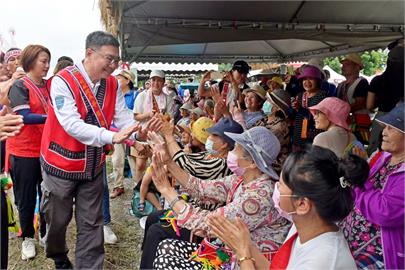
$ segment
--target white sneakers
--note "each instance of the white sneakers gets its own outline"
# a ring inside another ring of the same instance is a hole
[[[110,227],[111,226],[105,225],[103,226],[104,236],[104,243],[107,244],[116,244],[118,241],[117,237]]]
[[[22,249],[21,254],[22,260],[26,260],[34,258],[36,255],[35,243],[35,239],[31,238],[25,238],[25,239],[22,244]]]

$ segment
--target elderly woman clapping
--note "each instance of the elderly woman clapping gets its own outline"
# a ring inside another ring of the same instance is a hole
[[[213,214],[219,214],[229,218],[239,217],[246,223],[249,230],[252,234],[252,240],[261,252],[268,253],[275,252],[283,240],[289,227],[287,221],[279,216],[271,199],[274,189],[275,182],[278,178],[271,165],[278,154],[280,147],[278,140],[269,130],[263,127],[255,127],[241,134],[225,133],[236,142],[234,150],[228,153],[227,159],[228,167],[232,170],[233,174],[224,178],[208,181],[203,181],[186,173],[173,163],[167,163],[168,170],[193,198],[208,198],[215,201],[225,203],[225,205],[211,212],[193,206],[178,198],[178,193],[168,184],[167,174],[162,165],[168,161],[168,157],[159,157],[163,151],[154,151],[153,164],[153,180],[157,188],[169,203],[177,218],[177,224],[181,227],[193,229],[198,236],[210,236],[206,219]],[[155,269],[201,269],[201,263],[195,260],[189,260],[191,252],[197,249],[198,245],[178,240],[165,240],[160,243],[154,265]]]
[[[383,151],[378,153],[374,163],[370,169],[370,174],[364,186],[354,188],[355,201],[355,205],[354,209],[342,225],[344,232],[357,264],[358,268],[369,269],[404,269],[404,182],[405,170],[404,159],[405,155],[404,146],[405,133],[404,124],[404,103],[400,102],[392,111],[376,120],[381,123],[384,127],[381,147]]]

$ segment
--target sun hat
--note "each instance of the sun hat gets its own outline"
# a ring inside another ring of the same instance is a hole
[[[350,128],[346,121],[349,115],[350,111],[350,106],[347,102],[335,97],[329,97],[324,99],[319,103],[315,106],[309,107],[309,109],[312,115],[315,115],[316,111],[319,111],[326,115],[326,116],[330,122],[347,130],[350,130]]]
[[[273,82],[274,82],[280,85],[281,86],[283,85],[283,81],[281,77],[277,76],[273,76],[275,77],[272,77],[270,81]]]
[[[183,109],[189,112],[191,112],[193,109],[192,105],[188,102],[184,103],[180,108],[181,109]]]
[[[180,123],[182,124],[177,124],[178,129],[179,127],[180,132],[185,132],[189,134],[191,134],[191,130],[189,126],[190,125],[188,125],[184,123]]]
[[[267,93],[267,97],[281,109],[287,117],[289,108],[291,105],[291,98],[290,94],[286,91],[282,89],[276,89],[269,94],[269,93]]]
[[[191,129],[192,135],[200,142],[203,144],[205,144],[207,139],[209,135],[207,129],[213,126],[215,123],[212,119],[205,117],[200,117],[200,118],[193,123],[192,122]]]
[[[250,87],[244,90],[243,89],[243,94],[245,95],[250,92],[254,92],[257,95],[263,100],[267,99],[266,98],[266,91],[260,84],[256,83],[255,83],[248,86]]]
[[[238,60],[235,62],[234,63],[232,67],[232,70],[236,70],[241,73],[246,74],[248,74],[251,68],[248,64],[248,63],[242,60]]]
[[[268,129],[262,126],[258,126],[247,130],[244,133],[240,134],[225,132],[225,134],[238,143],[250,154],[257,166],[262,172],[268,175],[274,179],[278,179],[279,177],[272,167],[272,164],[276,159],[280,151],[280,145],[279,141],[275,135]]]
[[[155,77],[159,77],[164,79],[165,77],[165,73],[161,70],[152,70],[150,74],[149,78]]]
[[[339,62],[343,63],[345,61],[349,61],[354,63],[360,66],[361,69],[365,68],[364,67],[362,61],[362,60],[359,54],[355,53],[350,53],[352,54],[348,54],[344,59]]]
[[[213,126],[207,129],[207,131],[211,134],[219,136],[225,140],[228,144],[231,150],[232,149],[234,148],[234,140],[229,137],[225,134],[225,132],[236,133],[234,134],[239,134],[243,133],[244,129],[243,128],[240,124],[233,120],[229,118],[225,117],[223,117]]]
[[[211,99],[206,99],[204,103],[204,106],[207,106],[213,109],[215,106],[215,102]]]
[[[134,73],[129,70],[127,70],[123,69],[123,71],[122,69],[118,75],[120,75],[129,80],[134,84],[135,82],[135,77]]]
[[[376,121],[386,125],[389,125],[394,128],[402,132],[403,133],[405,133],[404,126],[404,102],[400,102],[388,113],[380,117],[376,118]]]
[[[299,75],[298,79],[310,78],[314,78],[320,80],[322,80],[322,72],[317,67],[309,65],[305,65],[305,66],[302,71],[303,72]]]
[[[196,114],[199,118],[200,117],[204,115],[204,113],[202,109],[198,107],[197,107],[193,109],[192,108],[191,113],[192,113]]]

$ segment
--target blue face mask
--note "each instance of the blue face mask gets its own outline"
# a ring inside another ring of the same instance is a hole
[[[263,104],[263,105],[262,109],[265,115],[270,115],[272,112],[272,108],[273,106],[271,102],[267,101]]]
[[[210,154],[211,154],[215,155],[219,153],[216,149],[215,151],[213,147],[214,146],[214,142],[212,140],[208,139],[207,140],[205,144],[206,151]]]

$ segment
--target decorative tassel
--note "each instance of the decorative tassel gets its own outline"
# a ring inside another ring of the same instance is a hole
[[[164,215],[160,218],[160,220],[167,221],[172,227],[178,237],[180,237],[180,230],[178,226],[177,225],[177,221],[175,216],[173,210],[167,210]]]

